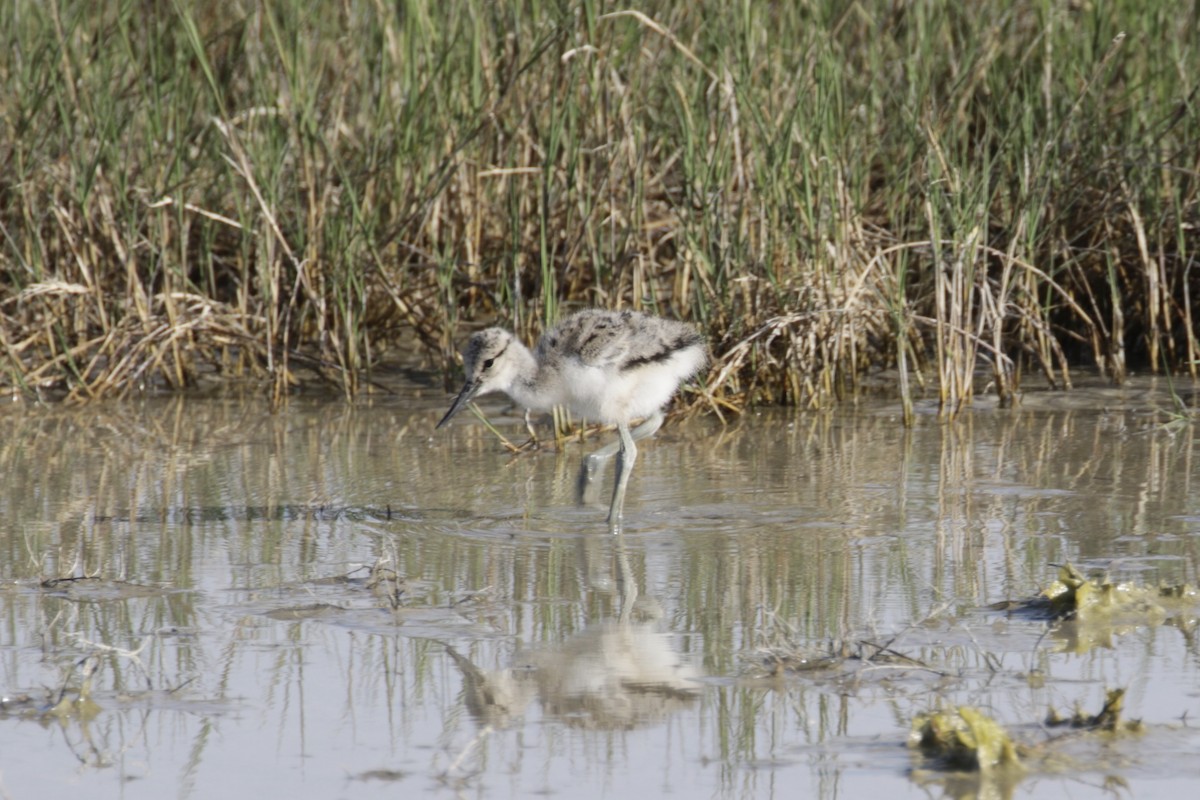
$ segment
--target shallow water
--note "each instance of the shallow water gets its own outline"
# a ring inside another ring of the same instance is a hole
[[[1200,714],[1200,655],[1193,608],[1173,609],[1164,625],[1137,618],[1100,628],[1058,624],[990,609],[991,603],[1034,595],[1065,561],[1140,582],[1197,583],[1196,427],[1172,422],[1166,390],[1147,382],[1130,388],[1031,394],[1013,411],[986,402],[948,424],[925,406],[913,430],[901,427],[897,407],[876,402],[830,415],[771,410],[729,422],[672,420],[639,452],[621,537],[606,533],[607,484],[582,506],[575,497],[579,459],[597,440],[513,456],[469,413],[434,434],[446,397],[415,389],[354,404],[298,399],[278,414],[240,398],[157,399],[76,409],[12,405],[0,414],[0,794],[13,797],[210,797],[222,792],[303,798],[395,796],[396,791],[483,797],[659,795],[753,797],[1067,794],[1101,798],[1123,784],[1137,797],[1175,796],[1200,782],[1200,734],[1187,723]],[[1005,723],[1019,740],[1045,745],[1054,736],[1040,726],[1048,708],[1098,710],[1107,688],[1127,688],[1126,714],[1147,724],[1145,734],[1112,740],[1066,736],[1015,785],[981,786],[924,769],[904,745],[913,715],[940,705],[973,704]],[[49,709],[80,685],[85,665],[95,666],[89,708]],[[499,405],[487,404],[490,418],[518,442],[524,428]],[[813,669],[774,669],[806,654]]]

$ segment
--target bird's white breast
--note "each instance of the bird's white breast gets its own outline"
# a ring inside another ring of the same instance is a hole
[[[605,366],[586,365],[576,360],[566,360],[560,373],[562,377],[560,403],[577,415],[589,420],[607,423],[647,417],[658,411],[669,401],[681,382],[694,375],[704,365],[706,358],[702,348],[692,348],[677,352],[669,359],[632,369],[620,370],[611,365]]]

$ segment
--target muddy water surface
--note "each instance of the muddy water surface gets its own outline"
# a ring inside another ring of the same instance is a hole
[[[1200,781],[1200,655],[1193,607],[1088,628],[997,610],[991,604],[1034,595],[1065,561],[1140,583],[1197,583],[1200,501],[1196,491],[1197,427],[1172,421],[1168,393],[1148,385],[1029,395],[1019,410],[979,407],[948,424],[926,408],[913,429],[903,430],[895,407],[875,403],[825,416],[773,410],[729,422],[672,420],[640,452],[620,537],[606,532],[607,485],[580,505],[575,486],[579,459],[597,440],[513,456],[469,413],[434,434],[444,398],[414,391],[358,402],[296,400],[279,413],[240,399],[156,399],[76,409],[11,405],[0,418],[0,794],[13,798],[283,796],[306,798],[396,796],[396,792],[479,797],[823,797],[1058,794],[1104,798],[1125,786],[1137,797],[1188,797]],[[987,786],[929,769],[904,746],[915,713],[965,703],[980,707],[1041,752],[1025,776]],[[1048,708],[1097,710],[1111,688],[1126,688],[1125,713],[1146,723],[1144,733],[1116,739],[1054,733],[1042,726]],[[495,404],[486,408],[504,434],[523,439],[520,422]]]

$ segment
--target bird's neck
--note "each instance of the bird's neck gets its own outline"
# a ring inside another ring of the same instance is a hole
[[[510,347],[512,354],[512,361],[515,366],[512,379],[506,391],[518,403],[532,410],[548,410],[553,404],[547,405],[545,394],[541,386],[541,370],[535,357],[529,349],[519,342],[513,341]]]

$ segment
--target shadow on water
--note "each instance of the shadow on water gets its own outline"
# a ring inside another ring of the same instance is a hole
[[[832,415],[756,413],[722,427],[711,421],[669,424],[641,452],[628,497],[624,535],[608,535],[603,503],[576,504],[576,470],[595,440],[513,456],[470,418],[432,435],[438,409],[414,395],[352,405],[300,399],[280,414],[238,399],[167,399],[75,409],[11,407],[0,416],[0,746],[7,757],[0,788],[7,796],[74,797],[82,780],[134,798],[260,792],[318,797],[420,792],[522,797],[535,792],[601,797],[626,792],[715,796],[860,796],[868,792],[1011,795],[1042,790],[1100,797],[1123,785],[1139,796],[1170,792],[1200,779],[1190,718],[1198,711],[1196,609],[1182,603],[1159,618],[1089,626],[1013,613],[996,603],[1037,594],[1065,561],[1143,584],[1197,582],[1196,430],[1170,417],[1167,395],[1150,385],[1029,396],[1016,411],[980,406],[951,424],[924,412],[910,431],[900,426],[898,409],[879,403]],[[964,704],[984,709],[1021,740],[1052,752],[1012,783],[928,771],[903,746],[916,714]],[[1096,705],[1111,688],[1125,688],[1125,713],[1144,721],[1144,734],[1103,745],[1083,735],[1052,740],[1042,723],[1048,709]],[[520,420],[492,413],[493,421],[520,430]]]

